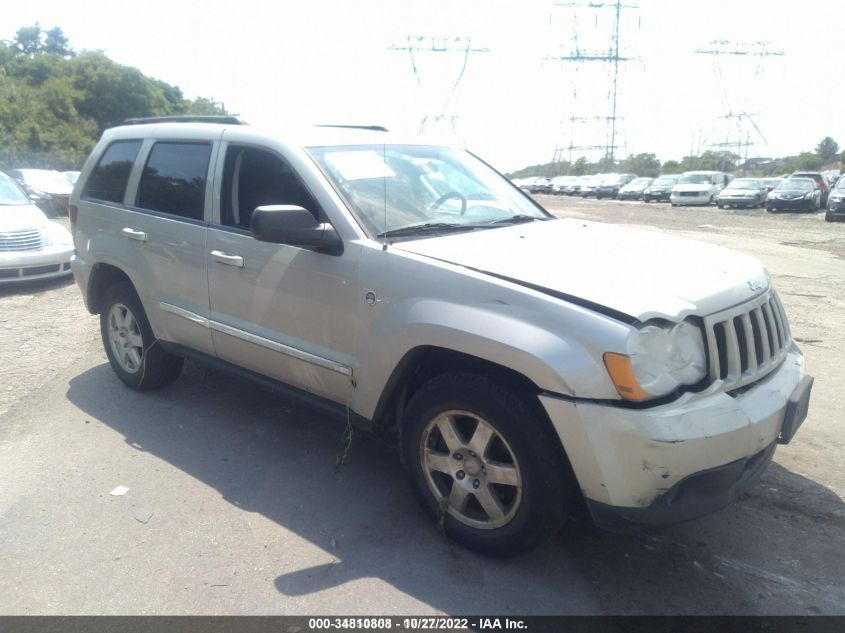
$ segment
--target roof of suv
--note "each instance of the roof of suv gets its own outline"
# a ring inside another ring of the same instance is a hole
[[[201,120],[182,120],[162,117],[149,119],[129,120],[123,125],[107,129],[104,135],[110,138],[142,138],[179,137],[194,138],[206,136],[217,137],[229,130],[241,132],[247,131],[256,135],[279,140],[291,145],[303,147],[357,145],[407,144],[445,146],[454,146],[454,142],[444,142],[435,138],[393,133],[381,126],[312,125],[308,126],[257,126],[226,120],[213,121]],[[220,117],[237,121],[230,117]]]

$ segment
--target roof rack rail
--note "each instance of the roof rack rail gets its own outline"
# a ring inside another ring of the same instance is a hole
[[[386,132],[390,131],[386,127],[379,125],[361,125],[339,124],[319,124],[314,127],[330,128],[356,129],[373,131]]]
[[[130,118],[123,121],[121,125],[135,125],[159,123],[188,123],[192,122],[201,123],[243,125],[247,124],[242,120],[234,116],[220,115],[174,115],[172,116],[161,116]]]

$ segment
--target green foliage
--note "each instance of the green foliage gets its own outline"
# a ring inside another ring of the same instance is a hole
[[[655,177],[661,173],[661,162],[654,153],[641,153],[640,154],[632,155],[620,162],[619,170],[624,173],[634,173],[641,176],[646,176]]]
[[[0,168],[35,167],[78,169],[104,129],[119,124],[126,118],[183,114],[227,114],[222,104],[206,98],[186,99],[179,88],[146,76],[137,69],[118,64],[99,51],[85,51],[78,54],[69,47],[68,41],[59,26],[45,31],[37,24],[20,28],[12,42],[0,42]]]
[[[819,155],[822,159],[822,164],[831,162],[836,158],[839,151],[838,143],[830,136],[825,136],[815,148],[815,153]]]
[[[671,160],[664,162],[661,169],[661,173],[666,174],[676,174],[682,172],[682,167],[680,162],[675,160]]]
[[[816,153],[808,152],[801,152],[795,161],[794,170],[811,171],[820,171],[825,163],[826,161],[823,156]]]

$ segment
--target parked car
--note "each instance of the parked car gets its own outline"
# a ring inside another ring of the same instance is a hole
[[[76,183],[81,172],[79,171],[64,171],[60,173],[62,173],[68,180],[72,184]]]
[[[661,175],[656,178],[653,183],[643,190],[643,202],[660,201],[669,201],[672,188],[677,182],[681,175],[670,174],[668,175]]]
[[[518,186],[522,189],[532,194],[543,193],[551,193],[551,182],[549,178],[543,177],[529,177],[524,179]]]
[[[733,180],[723,189],[717,194],[716,199],[718,208],[731,207],[739,207],[754,208],[764,206],[768,194],[768,190],[760,180],[747,178],[738,178]]]
[[[576,176],[577,179],[568,184],[563,192],[567,195],[573,196],[580,195],[582,186],[587,183],[592,179],[592,176],[586,175]]]
[[[580,196],[586,198],[586,197],[595,196],[598,188],[609,174],[602,173],[590,176],[583,181],[582,181],[579,193]]]
[[[0,173],[0,284],[70,275],[70,260],[73,253],[73,245],[70,233],[65,227],[50,221],[40,209],[34,205],[26,193],[7,175]]]
[[[47,215],[52,217],[68,214],[68,200],[73,187],[69,180],[59,172],[54,170],[34,169],[17,169],[7,172],[23,190],[33,198],[38,207],[42,209]]]
[[[643,177],[641,178],[635,178],[618,190],[617,198],[621,200],[636,200],[643,199],[643,191],[654,182],[654,179],[649,177]]]
[[[813,212],[821,208],[821,190],[812,178],[796,177],[790,177],[782,180],[769,194],[766,203],[766,209],[770,212],[776,212],[782,210],[792,210]]]
[[[820,202],[821,208],[826,207],[830,191],[829,183],[822,173],[818,172],[794,172],[789,178],[811,178],[820,190]]]
[[[689,171],[681,175],[676,185],[673,186],[670,196],[670,202],[672,206],[691,205],[708,205],[712,203],[718,194],[730,180],[727,174],[717,171]]]
[[[666,234],[553,216],[518,192],[497,172],[465,150],[409,141],[371,130],[316,128],[290,137],[224,117],[177,123],[145,121],[106,130],[88,160],[70,201],[76,252],[72,268],[88,310],[99,315],[104,349],[115,374],[130,388],[142,391],[162,387],[178,377],[185,357],[201,360],[315,404],[326,414],[398,440],[405,469],[423,508],[453,539],[482,552],[513,553],[528,549],[557,533],[566,516],[584,503],[599,526],[656,524],[689,519],[715,511],[743,493],[766,467],[779,443],[788,443],[807,414],[812,383],[768,273],[757,259],[719,247]],[[303,464],[303,468],[331,468],[333,464]]]
[[[603,178],[599,186],[596,188],[595,193],[597,199],[608,198],[616,198],[620,189],[625,185],[637,178],[636,174],[609,174]]]
[[[826,207],[825,220],[830,221],[835,221],[841,219],[845,214],[845,179],[840,178],[836,185],[830,193]]]
[[[552,179],[552,188],[551,193],[558,195],[563,195],[567,193],[568,188],[575,184],[578,180],[578,176],[559,176]]]
[[[777,186],[783,178],[779,177],[767,177],[759,179],[761,182],[768,192],[769,192]]]

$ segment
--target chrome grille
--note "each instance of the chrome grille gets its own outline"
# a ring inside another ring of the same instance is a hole
[[[785,312],[776,293],[770,290],[752,301],[704,318],[707,336],[711,379],[723,381],[726,390],[732,390],[750,384],[763,377],[780,364],[789,349],[791,336]]]
[[[0,232],[0,252],[19,251],[32,251],[41,249],[43,245],[43,238],[41,232],[36,228],[16,231]]]

